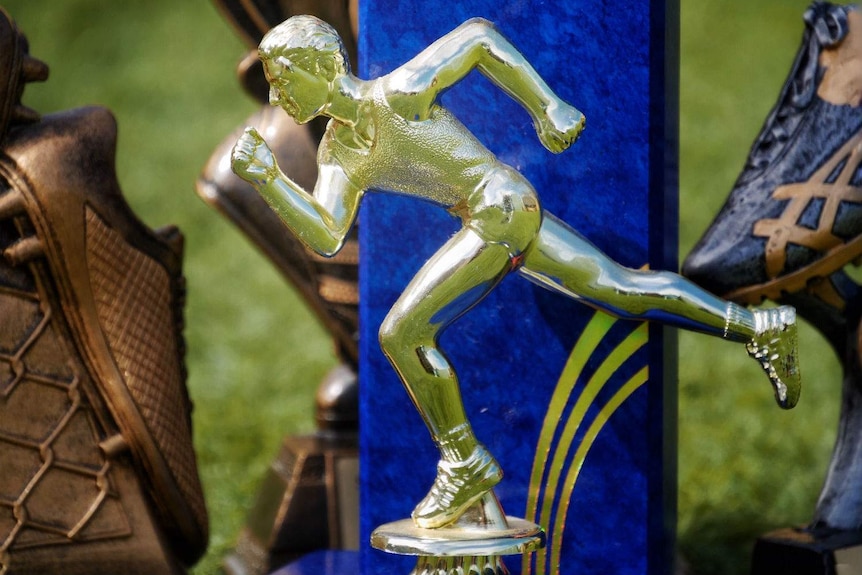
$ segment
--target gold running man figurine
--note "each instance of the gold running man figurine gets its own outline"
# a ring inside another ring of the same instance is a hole
[[[486,20],[472,19],[438,40],[393,73],[368,81],[352,76],[342,42],[333,28],[312,16],[295,16],[268,32],[258,49],[270,87],[270,103],[281,107],[300,124],[320,115],[331,118],[318,151],[319,177],[311,194],[282,173],[264,139],[251,127],[239,138],[232,155],[233,170],[257,189],[285,224],[314,251],[327,257],[336,254],[355,219],[362,196],[369,189],[394,192],[432,201],[461,219],[464,226],[421,268],[385,318],[379,333],[380,344],[424,420],[440,452],[437,477],[429,493],[412,512],[414,522],[421,528],[438,528],[451,523],[501,480],[502,472],[494,457],[478,442],[465,414],[456,373],[437,341],[441,331],[478,302],[508,274],[514,271],[545,287],[619,317],[662,322],[748,344],[748,352],[759,361],[771,379],[779,405],[788,409],[797,402],[801,385],[797,366],[795,310],[790,307],[751,311],[715,297],[674,273],[630,270],[615,263],[574,230],[541,207],[536,191],[519,172],[497,160],[438,100],[439,95],[476,68],[527,110],[543,145],[556,154],[568,148],[584,129],[584,115],[557,97],[513,45]]]

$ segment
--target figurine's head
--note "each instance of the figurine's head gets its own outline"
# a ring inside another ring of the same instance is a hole
[[[335,80],[349,72],[349,62],[344,46],[337,32],[328,24],[313,16],[294,16],[268,32],[259,46],[259,55],[263,63],[265,75],[270,84],[270,104],[282,106],[299,124],[306,122],[320,114],[331,98]]]

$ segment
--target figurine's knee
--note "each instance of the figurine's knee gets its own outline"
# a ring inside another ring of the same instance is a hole
[[[408,349],[416,347],[417,334],[415,332],[415,322],[405,321],[404,317],[390,312],[381,325],[378,333],[378,337],[381,348],[386,356],[395,363],[399,363],[399,359],[411,353]]]
[[[397,350],[401,331],[396,321],[392,320],[390,315],[385,318],[378,331],[378,339],[381,349],[388,358]]]
[[[423,329],[414,322],[402,317],[390,315],[384,320],[378,333],[380,346],[386,356],[401,372],[419,370],[428,375],[447,378],[452,376],[452,369],[448,360],[436,344],[436,339],[433,333],[426,333],[430,329]]]

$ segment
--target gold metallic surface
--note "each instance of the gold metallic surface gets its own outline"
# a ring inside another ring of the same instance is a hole
[[[214,4],[248,47],[254,49],[240,64],[238,68],[239,81],[246,91],[262,103],[266,102],[266,98],[269,88],[262,74],[261,62],[257,57],[256,48],[262,38],[271,28],[287,18],[299,14],[313,14],[330,23],[344,40],[352,62],[355,66],[356,42],[358,23],[358,0],[213,0]]]
[[[584,129],[584,115],[557,97],[519,52],[487,21],[474,18],[440,39],[403,66],[380,78],[361,80],[352,75],[337,33],[317,18],[293,17],[266,35],[259,50],[270,89],[270,100],[302,124],[322,115],[331,118],[318,151],[319,175],[311,194],[282,172],[262,135],[249,128],[234,147],[232,167],[239,176],[253,184],[287,227],[313,250],[326,257],[338,253],[355,219],[363,194],[370,189],[394,192],[434,202],[462,220],[463,226],[419,271],[386,317],[380,330],[380,345],[400,377],[441,452],[438,481],[413,514],[418,528],[438,528],[450,523],[483,494],[471,482],[494,484],[496,463],[486,458],[464,414],[457,375],[436,340],[444,329],[484,297],[510,272],[517,271],[540,285],[620,317],[657,320],[744,343],[756,335],[754,315],[714,297],[675,274],[626,269],[613,262],[569,226],[542,209],[536,191],[520,173],[497,160],[438,100],[438,96],[475,68],[528,110],[541,143],[555,154],[568,148]],[[784,384],[798,389],[798,377]],[[792,370],[780,376],[799,376]]]
[[[530,553],[542,547],[544,543],[544,535],[538,526],[522,519],[507,517],[508,527],[497,531],[483,531],[449,527],[433,529],[424,529],[417,527],[409,518],[381,526],[372,533],[372,546],[390,553],[408,555],[423,555],[439,557],[460,557],[480,555],[509,555]]]
[[[600,402],[600,392],[628,359],[648,341],[647,324],[634,324],[628,336],[608,353],[584,386],[576,385],[587,361],[596,357],[596,350],[606,334],[618,321],[603,313],[596,313],[584,329],[562,371],[549,404],[536,447],[526,505],[526,519],[547,527],[548,546],[535,557],[535,573],[548,573],[547,566],[560,564],[549,559],[554,552],[559,553],[572,492],[589,450],[604,425],[627,397],[648,379],[648,368],[645,364],[604,406]],[[530,558],[524,557],[522,572],[530,572]],[[576,433],[588,429],[579,443],[575,442]],[[598,410],[591,423],[589,413]],[[574,405],[566,415],[565,407]]]
[[[417,556],[417,561],[411,575],[420,575],[432,572],[442,575],[462,575],[466,573],[480,573],[487,574],[489,569],[496,575],[507,575],[508,571],[500,556],[509,555],[521,555],[525,556],[544,547],[546,543],[545,532],[541,527],[529,521],[505,515],[495,494],[489,491],[483,495],[450,525],[432,529],[427,529],[417,526],[414,521],[407,519],[386,524],[375,529],[371,536],[371,547],[390,553]]]
[[[630,378],[610,399],[598,414],[587,430],[582,441],[578,447],[562,483],[563,488],[560,494],[560,500],[563,505],[561,511],[555,518],[553,528],[557,537],[562,539],[568,516],[569,506],[577,479],[583,467],[585,460],[599,433],[610,418],[632,393],[648,381],[648,369],[644,367]],[[536,573],[540,572],[539,567],[543,559],[551,558],[549,564],[556,571],[561,563],[561,545],[547,547],[543,554],[537,555],[537,562]]]
[[[746,347],[750,355],[759,361],[766,374],[773,382],[776,400],[782,406],[794,406],[798,401],[800,390],[798,386],[788,386],[778,374],[783,373],[792,373],[798,369],[796,316],[794,308],[786,306],[755,311],[756,334],[752,341],[747,343]]]
[[[281,274],[300,294],[333,339],[340,358],[355,369],[358,359],[358,312],[357,308],[358,294],[357,282],[359,251],[355,228],[346,240],[342,250],[334,258],[324,258],[309,250],[286,228],[254,189],[230,170],[230,153],[239,133],[229,135],[212,154],[196,183],[197,194],[206,202],[218,210],[247,236],[272,263]],[[280,110],[266,106],[247,119],[246,123],[257,127],[267,138],[280,164],[288,170],[301,185],[312,186],[317,179],[316,148],[318,142],[312,125],[299,126]]]

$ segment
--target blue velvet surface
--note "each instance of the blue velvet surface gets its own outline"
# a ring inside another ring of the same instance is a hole
[[[673,137],[674,93],[666,94],[664,34],[667,7],[664,2],[615,4],[593,1],[546,2],[517,0],[470,0],[453,3],[422,3],[409,0],[368,0],[360,7],[360,77],[370,78],[385,74],[467,19],[480,15],[496,23],[556,92],[587,115],[587,128],[579,141],[559,156],[541,147],[527,113],[475,71],[443,96],[443,102],[503,161],[519,170],[535,185],[545,209],[562,218],[617,261],[627,266],[676,267],[665,246],[677,242],[668,216],[675,213]],[[624,403],[596,437],[569,501],[564,537],[552,541],[560,547],[562,573],[659,573],[667,571],[674,479],[667,472],[676,456],[664,431],[675,429],[672,409],[668,410],[660,330],[651,329],[649,343],[628,359],[587,412],[587,423],[630,376],[648,364],[651,378]],[[420,418],[378,346],[376,333],[387,311],[422,264],[461,224],[433,205],[392,195],[368,194],[361,212],[361,527],[364,542],[376,525],[406,517],[433,482],[437,453]],[[509,515],[524,516],[535,450],[548,403],[571,350],[594,313],[591,308],[548,292],[513,274],[439,340],[459,372],[467,412],[480,438],[502,462],[506,477],[496,491]],[[620,321],[604,338],[575,385],[575,397],[601,362],[638,324]],[[363,572],[409,570],[414,560],[362,550]],[[516,557],[506,564],[516,574],[522,567]]]
[[[305,555],[300,558],[273,572],[269,575],[357,575],[359,570],[359,554],[355,551],[338,551],[328,550],[326,551],[316,551]]]

